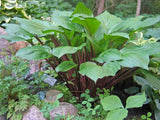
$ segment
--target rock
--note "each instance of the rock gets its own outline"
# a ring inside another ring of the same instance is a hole
[[[28,46],[30,44],[24,41],[19,41],[11,44],[12,47],[14,52],[16,52],[20,49]]]
[[[34,74],[35,72],[39,71],[39,62],[41,61],[30,61],[30,74]]]
[[[75,107],[73,107],[75,106],[71,104],[66,102],[60,102],[59,106],[55,108],[51,111],[50,110],[50,115],[53,120],[55,116],[56,118],[59,114],[61,117],[61,115],[65,115],[67,119],[68,114],[70,116],[74,115],[72,116],[76,116],[78,112],[77,108]]]
[[[4,48],[8,53],[10,50],[9,48],[11,44],[6,40],[1,38],[0,39],[0,51],[3,51]],[[7,34],[3,28],[1,26],[0,28],[0,35],[6,35]]]
[[[56,90],[52,89],[54,90],[49,90],[46,94],[46,98],[44,100],[45,102],[49,102],[53,103],[56,99],[58,94],[62,93],[61,92],[57,90]],[[64,97],[63,96],[62,98],[58,100],[61,102],[65,101],[64,100]]]
[[[0,51],[5,51],[3,50],[4,48],[7,52],[12,53],[11,51],[14,51],[15,53],[20,49],[25,47],[29,45],[30,44],[24,41],[21,41],[13,43],[11,43],[4,39],[0,38]],[[7,34],[3,28],[1,26],[0,28],[0,35],[7,35]]]
[[[41,112],[40,111],[37,107],[33,105],[33,106],[30,107],[28,112],[27,112],[23,115],[23,119],[21,120],[47,120],[43,117],[43,113]]]

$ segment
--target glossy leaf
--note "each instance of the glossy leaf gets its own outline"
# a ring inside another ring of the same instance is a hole
[[[49,47],[45,46],[34,46],[30,47],[26,47],[19,50],[16,54],[16,56],[20,57],[24,59],[31,60],[40,60],[45,59],[51,57],[51,49]]]
[[[0,35],[0,38],[2,38],[8,40],[9,42],[14,43],[14,42],[18,42],[18,41],[25,41],[25,40],[28,40],[29,38],[20,37],[20,36],[11,36],[11,35]],[[31,38],[30,38],[31,39]]]
[[[153,55],[160,54],[160,46],[159,48],[160,44],[159,42],[154,42],[156,43],[152,43],[144,44],[141,49],[147,54],[149,55]]]
[[[65,61],[60,64],[55,68],[56,72],[65,72],[77,66],[73,61]]]
[[[54,17],[52,18],[55,23],[59,26],[60,26],[69,30],[71,30],[79,32],[83,32],[83,27],[82,26],[72,22],[71,21],[68,17],[64,16],[56,16],[58,17]],[[49,29],[51,28],[50,26]]]
[[[19,23],[21,27],[30,33],[32,33],[34,35],[46,35],[43,33],[42,32],[44,29],[52,26],[55,27],[51,22],[44,21],[36,19],[30,20],[20,18],[16,17],[12,19],[16,20],[18,23]]]
[[[100,22],[95,18],[84,18],[86,19],[83,18],[77,17],[72,20],[74,23],[77,23],[84,26],[91,35],[93,35],[97,30],[100,24]]]
[[[117,62],[107,62],[109,63],[105,63],[103,66],[104,69],[108,71],[108,73],[107,74],[111,76],[114,76],[117,72],[117,71],[121,69],[120,64]]]
[[[103,29],[104,30],[102,34],[105,34],[103,33],[108,34],[112,33],[112,29],[122,21],[121,19],[115,16],[110,14],[109,12],[105,11],[105,12],[96,17],[101,23],[101,26]]]
[[[79,50],[80,50],[87,44],[84,43],[82,44],[80,45],[82,46],[77,47],[67,46],[63,46],[54,48],[52,54],[57,57],[59,58],[66,54],[72,54],[78,51]]]
[[[117,109],[110,111],[107,115],[106,120],[123,120],[127,117],[128,113],[128,110],[124,109]]]
[[[157,16],[153,18],[148,18],[144,20],[142,20],[143,16],[137,16],[139,17],[131,18],[127,19],[123,21],[115,27],[113,31],[117,31],[132,30],[139,30],[137,29],[142,28],[154,25],[155,24],[160,21],[160,16]]]
[[[17,36],[15,35],[27,38],[30,38],[34,36],[28,32],[18,25],[16,24],[8,24],[6,23],[1,26],[5,27],[5,30],[7,34],[15,36]]]
[[[143,95],[136,95],[128,97],[126,103],[126,109],[131,108],[135,108],[142,107],[144,102],[146,101],[145,93],[141,94]]]
[[[80,66],[80,70],[79,73],[83,75],[85,75],[96,82],[99,78],[102,78],[106,76],[111,76],[115,75],[117,71],[118,71],[120,66],[117,65],[119,64],[113,63],[109,63],[104,65],[103,67],[96,64],[97,63],[89,62],[84,62],[86,63],[82,63]],[[113,68],[115,69],[110,68],[109,66],[115,67]]]
[[[106,50],[100,54],[97,58],[95,58],[93,59],[100,63],[108,62],[113,61],[114,61],[122,59],[120,51],[116,49],[110,49]]]
[[[125,48],[120,51],[122,56],[122,58],[123,60],[119,62],[122,66],[127,67],[133,68],[134,67],[140,67],[146,69],[148,69],[149,60],[149,56],[148,54],[144,54],[142,50],[141,52],[141,48],[133,48],[135,47],[131,48],[133,47],[129,48],[131,47],[126,48],[128,47]]]
[[[118,96],[114,95],[111,95],[106,97],[100,101],[102,105],[104,110],[106,111],[110,111],[115,109],[124,108],[121,102],[121,101]]]

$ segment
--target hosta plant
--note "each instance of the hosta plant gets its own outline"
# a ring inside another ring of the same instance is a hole
[[[96,92],[96,88],[110,88],[116,84],[120,81],[125,79],[131,76],[137,68],[142,68],[148,70],[148,65],[150,61],[150,56],[160,52],[159,43],[155,41],[149,40],[145,40],[145,42],[140,41],[139,38],[141,37],[138,33],[143,29],[156,23],[160,21],[160,15],[154,18],[150,18],[143,20],[141,16],[135,18],[131,18],[123,20],[111,14],[106,11],[95,18],[92,13],[92,12],[81,3],[79,3],[73,12],[61,11],[57,11],[53,13],[52,22],[43,21],[35,19],[29,20],[16,17],[17,18],[12,18],[17,21],[18,24],[3,24],[4,27],[6,27],[6,31],[8,35],[0,37],[6,39],[11,42],[21,41],[25,41],[29,42],[31,46],[24,48],[19,50],[16,55],[22,58],[30,60],[40,60],[45,59],[51,66],[53,70],[57,72],[59,77],[66,83],[66,85],[74,95],[78,96],[87,89],[89,89],[92,96],[94,96]]]
[[[23,5],[21,0],[17,1],[19,0],[0,0],[0,23],[4,22],[8,22],[10,21],[12,17],[17,16],[18,16],[29,19],[29,18],[24,9],[25,7],[24,3]]]

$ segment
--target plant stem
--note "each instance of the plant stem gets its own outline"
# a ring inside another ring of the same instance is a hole
[[[61,46],[61,43],[52,35],[50,36],[52,41],[55,45],[55,47]]]
[[[124,73],[123,72],[121,76],[115,76],[119,78],[115,79],[113,79],[109,85],[108,84],[106,88],[105,86],[106,89],[110,88],[119,82],[133,75],[131,73],[135,72],[137,69],[138,68],[135,68],[131,69],[127,71]]]
[[[40,40],[38,36],[36,35],[37,36],[33,36],[38,40],[36,41],[40,42],[41,45],[44,45],[44,43]]]

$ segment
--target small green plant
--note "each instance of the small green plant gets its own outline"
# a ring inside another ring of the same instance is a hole
[[[143,120],[153,120],[150,118],[152,115],[152,113],[150,112],[148,112],[147,115],[142,115],[141,118]]]
[[[121,102],[121,101],[118,96],[114,95],[111,95],[106,97],[100,101],[102,105],[104,110],[108,112],[107,117],[106,115],[106,120],[122,120],[127,117],[128,113],[128,110],[126,109],[133,108],[142,107],[143,104],[146,100],[145,93],[141,94],[143,95],[136,95],[128,97],[126,101],[126,106],[124,107],[122,103]]]
[[[29,80],[25,78],[25,76],[28,72],[29,68],[28,65],[28,61],[24,60],[21,60],[21,59],[14,56],[11,57],[7,55],[5,55],[5,58],[0,60],[0,115],[7,115],[7,119],[9,119],[20,120],[22,117],[22,113],[26,111],[29,107],[31,105],[33,105],[40,106],[41,102],[38,98],[38,96],[34,94],[36,88],[33,87],[35,86],[31,86],[34,88],[29,88],[31,85],[36,85],[34,84],[29,84]]]
[[[85,92],[81,94],[81,97],[83,101],[82,100],[81,104],[77,104],[76,107],[78,108],[79,112],[79,113],[81,117],[77,116],[76,115],[75,120],[80,119],[80,120],[83,119],[94,120],[96,118],[97,120],[101,120],[106,114],[107,113],[103,110],[102,105],[101,105],[98,103],[96,103],[97,98],[93,98],[89,95],[90,91],[88,89],[86,90],[85,91]],[[101,92],[99,89],[98,92]]]
[[[50,111],[59,106],[59,100],[57,99],[60,99],[63,95],[61,92],[59,95],[58,93],[56,100],[52,103],[48,102],[44,102],[42,106],[40,111],[43,112],[43,116],[48,120],[52,119],[51,118],[49,112]],[[60,117],[60,118],[63,116],[58,116],[57,119]]]

